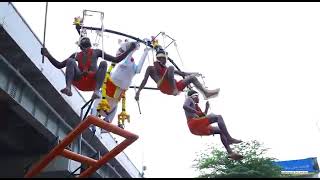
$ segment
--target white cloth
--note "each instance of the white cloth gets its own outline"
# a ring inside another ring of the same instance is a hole
[[[133,52],[129,53],[129,54],[126,58],[116,65],[115,69],[111,72],[111,78],[115,85],[116,85],[122,89],[122,90],[126,90],[131,84],[134,75],[140,73],[145,60],[148,52],[148,48],[147,50],[145,50],[137,66],[132,58],[132,56]]]

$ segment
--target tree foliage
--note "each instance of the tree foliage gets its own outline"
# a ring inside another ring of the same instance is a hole
[[[228,159],[225,149],[218,148],[211,146],[204,152],[201,152],[195,160],[195,163],[193,167],[197,169],[200,173],[199,177],[204,178],[234,177],[251,177],[280,177],[281,171],[280,167],[276,166],[273,162],[274,162],[275,158],[265,157],[265,153],[266,153],[268,149],[264,148],[262,144],[255,140],[249,142],[245,142],[238,144],[234,145],[234,151],[244,155],[244,159],[240,161],[236,161]]]

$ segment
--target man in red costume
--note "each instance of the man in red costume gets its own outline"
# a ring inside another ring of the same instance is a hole
[[[192,83],[195,87],[201,91],[206,99],[212,98],[218,95],[220,89],[210,90],[206,89],[199,81],[197,77],[200,73],[191,73],[183,72],[175,70],[173,66],[166,67],[166,63],[167,57],[166,52],[162,49],[160,47],[156,54],[157,61],[155,61],[153,66],[149,66],[146,70],[145,75],[137,92],[134,99],[139,100],[139,96],[141,91],[147,83],[149,76],[153,79],[160,91],[165,94],[177,96],[181,91],[183,91],[185,87]],[[174,79],[174,74],[177,74],[185,78],[179,81]]]
[[[235,144],[243,142],[234,138],[230,135],[228,131],[225,123],[221,115],[216,115],[212,113],[207,115],[209,107],[209,103],[207,101],[205,112],[202,111],[198,104],[199,100],[198,93],[193,90],[188,91],[188,96],[185,101],[183,107],[186,117],[188,126],[191,133],[195,135],[202,136],[207,136],[217,134],[219,134],[221,141],[228,153],[228,157],[234,160],[239,160],[243,158],[243,156],[235,152],[234,153],[230,147],[230,144]],[[212,123],[217,123],[218,127],[211,126]]]
[[[75,85],[79,90],[86,91],[94,91],[92,99],[100,98],[99,91],[103,83],[104,78],[107,70],[107,61],[113,62],[117,63],[124,59],[129,53],[135,49],[136,45],[135,43],[131,43],[129,48],[125,52],[120,55],[116,57],[110,55],[106,53],[99,49],[92,49],[91,43],[89,37],[82,37],[79,43],[80,48],[82,52],[74,53],[65,60],[60,62],[53,58],[46,48],[41,48],[41,54],[47,57],[54,66],[59,69],[66,67],[66,87],[60,91],[68,96],[72,96],[71,88],[71,84]],[[99,57],[104,57],[104,61],[100,62],[99,67],[97,67],[97,62]],[[104,56],[101,54],[104,53]]]

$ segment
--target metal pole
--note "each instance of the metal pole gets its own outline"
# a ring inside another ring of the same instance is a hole
[[[43,49],[45,47],[45,43],[46,33],[46,28],[47,16],[48,2],[46,2],[45,17],[44,30],[43,45]],[[44,63],[44,56],[42,56],[42,63]]]

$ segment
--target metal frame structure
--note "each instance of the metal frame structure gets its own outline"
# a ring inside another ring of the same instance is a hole
[[[111,159],[121,152],[139,138],[138,136],[130,132],[120,128],[112,124],[106,122],[94,116],[90,115],[83,121],[72,131],[54,148],[26,173],[24,177],[29,178],[33,177],[40,173],[52,160],[59,155],[63,156],[70,159],[89,165],[90,166],[77,177],[81,178],[88,177]],[[98,160],[92,159],[92,158],[75,153],[65,148],[82,132],[91,125],[93,124],[108,131],[123,137],[127,138],[115,147],[109,152],[104,155]]]

